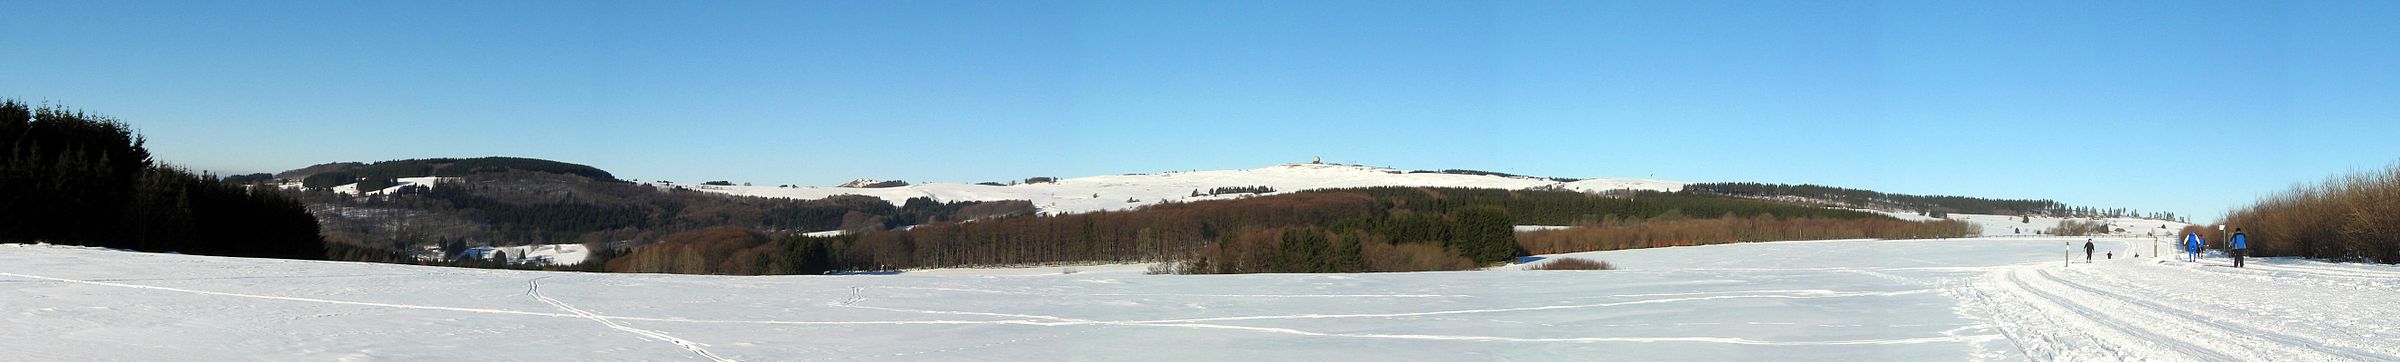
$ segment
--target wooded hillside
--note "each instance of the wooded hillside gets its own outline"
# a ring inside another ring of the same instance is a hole
[[[1817,208],[1718,196],[1641,193],[1611,196],[1573,192],[1447,188],[1383,187],[1315,191],[1238,199],[1162,204],[1134,210],[1045,216],[1021,215],[824,238],[796,237],[739,248],[676,247],[684,251],[737,250],[733,254],[698,257],[692,260],[750,260],[730,269],[701,266],[650,267],[670,269],[713,268],[711,272],[781,272],[775,265],[810,266],[814,269],[855,270],[1089,262],[1165,262],[1165,272],[1194,273],[1323,272],[1456,270],[1505,261],[1527,253],[1513,226],[1530,223],[1587,224],[1598,230],[1639,222],[1652,225],[1720,226],[1732,231],[1720,233],[1605,233],[1540,244],[1543,253],[1643,246],[1689,245],[1688,240],[1716,240],[1717,235],[1736,235],[1732,241],[1781,240],[1742,237],[1843,238],[1896,236],[1939,237],[1971,235],[1973,227],[1949,221],[1907,222],[1872,213]],[[1680,220],[1729,220],[1725,225],[1673,224]],[[675,258],[657,256],[651,263],[672,263]]]

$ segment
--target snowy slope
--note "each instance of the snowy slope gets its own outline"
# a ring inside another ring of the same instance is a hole
[[[2064,248],[2082,238],[1976,238],[1943,240],[1776,242],[1572,254],[1616,263],[1623,270],[1587,272],[1492,271],[1368,274],[1190,276],[1142,275],[1139,266],[960,270],[880,275],[751,277],[537,272],[208,257],[0,244],[0,330],[0,349],[20,360],[378,360],[857,360],[890,361],[1021,360],[2264,360],[2400,360],[2400,308],[2400,268],[2269,259],[2235,270],[2214,259],[2196,263],[2122,257],[2063,266]],[[2102,239],[2103,250],[2121,252],[2147,247],[2148,238]]]
[[[437,187],[444,182],[456,181],[456,177],[409,177],[407,178],[397,178],[394,185],[383,189],[366,191],[366,195],[384,195],[393,193],[402,187],[420,185],[431,187]],[[353,183],[331,187],[330,190],[338,194],[351,195],[359,195],[358,184]],[[285,189],[298,189],[303,188],[302,182],[286,182],[276,186]]]
[[[1058,182],[1004,186],[946,183],[934,183],[888,188],[737,186],[681,185],[690,189],[738,195],[803,199],[817,199],[846,194],[878,197],[898,204],[915,197],[929,197],[943,201],[1029,200],[1046,212],[1069,213],[1126,209],[1169,201],[1189,201],[1231,198],[1239,195],[1192,196],[1193,192],[1225,187],[1268,186],[1280,193],[1317,189],[1392,186],[1473,187],[1511,189],[1553,188],[1590,192],[1624,189],[1678,191],[1684,182],[1631,179],[1597,179],[1563,182],[1535,178],[1406,172],[1401,170],[1358,166],[1322,164],[1287,164],[1247,170],[1220,170],[1101,176],[1062,179]]]

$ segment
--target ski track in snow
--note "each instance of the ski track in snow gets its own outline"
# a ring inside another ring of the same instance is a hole
[[[519,311],[511,310],[417,305],[403,304],[349,301],[293,297],[208,291],[179,288],[108,282],[58,278],[12,273],[0,272],[0,276],[4,276],[89,285],[152,290],[228,297],[260,299],[344,305],[459,312],[557,317],[582,317],[578,315]]]
[[[715,361],[725,362],[734,360],[722,357],[706,349],[703,344],[676,337],[662,332],[628,326],[617,322],[611,319],[544,295],[540,293],[540,280],[548,277],[528,279],[525,294],[557,308],[571,313],[579,317],[591,320],[602,324],[610,328],[639,335],[647,339],[651,339],[673,343],[702,357]]]
[[[2247,351],[2278,351],[2270,356],[2278,358],[2300,358],[2318,360],[2364,360],[2376,358],[2373,353],[2351,350],[2341,346],[2315,342],[2310,339],[2281,333],[2265,326],[2249,325],[2237,320],[2225,320],[2223,314],[2211,313],[2159,303],[2156,299],[2096,288],[2085,284],[2073,283],[2057,277],[2049,270],[2034,270],[2043,280],[2097,296],[2122,309],[2121,314],[2140,314],[2148,316],[2150,321],[2166,321],[2205,333],[2217,334],[2220,338],[2184,338],[2196,340],[2244,342],[2237,349]],[[2319,353],[2333,355],[2328,358]]]
[[[2336,305],[2309,305],[2317,301],[2258,295],[2279,291],[2272,286],[2308,285],[2315,288],[2362,282],[2381,286],[2400,279],[2399,272],[2285,265],[2278,261],[2248,265],[2258,270],[2230,268],[2230,261],[2206,260],[2195,262],[2134,258],[2104,265],[2078,263],[2063,268],[2054,263],[2037,263],[1986,273],[1970,290],[1958,291],[1966,308],[1988,313],[2027,357],[2039,359],[2352,361],[2400,359],[2400,348],[2384,341],[2366,342],[2333,331],[2346,331],[2368,337],[2394,335],[2388,313]],[[2382,294],[2357,299],[2389,300],[2391,288],[2381,288]],[[2367,322],[2327,313],[2366,314]],[[2352,300],[2355,296],[2327,300]]]

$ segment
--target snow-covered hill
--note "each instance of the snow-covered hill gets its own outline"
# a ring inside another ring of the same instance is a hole
[[[2072,220],[2084,222],[2104,222],[2111,226],[2110,236],[2140,237],[2171,236],[2189,224],[2171,221],[2135,218],[2081,218],[2038,216],[2028,217],[2005,215],[1963,214],[1950,214],[1948,219],[1973,223],[1981,228],[1983,236],[2036,236],[2042,232],[2055,228],[2065,221]],[[1861,210],[1881,213],[1903,220],[1918,221],[1935,219],[1930,217],[1913,213],[1872,210]],[[2121,228],[2124,232],[2113,232]]]
[[[1544,272],[1506,268],[1485,271],[1369,274],[1145,275],[1137,265],[993,270],[949,270],[882,275],[756,277],[508,271],[355,263],[225,258],[0,243],[0,360],[751,360],[755,361],[1160,360],[2225,360],[2323,361],[2400,359],[2400,308],[2400,268],[2269,258],[2238,270],[2215,258],[2195,262],[2123,257],[2123,252],[2147,247],[2148,238],[2102,238],[2103,249],[2120,257],[2065,265],[2065,248],[2083,238],[1994,238],[1940,240],[1773,242],[1570,254],[1615,263],[1621,270]]]
[[[381,189],[365,191],[365,195],[387,195],[398,191],[401,187],[414,186],[436,187],[445,182],[454,182],[457,177],[409,177],[395,179],[395,183],[391,186]],[[330,187],[330,191],[338,194],[349,195],[360,195],[359,184],[354,183]],[[299,189],[304,187],[298,180],[275,185],[284,189]]]
[[[1315,189],[1393,186],[1468,187],[1511,189],[1555,188],[1588,192],[1626,189],[1668,191],[1681,190],[1683,182],[1637,179],[1590,179],[1566,183],[1542,178],[1432,173],[1415,173],[1394,169],[1332,164],[1286,164],[1246,170],[1220,170],[1098,176],[1062,179],[1053,182],[999,186],[951,183],[933,183],[884,188],[681,185],[691,189],[737,195],[805,199],[817,199],[846,194],[872,196],[899,204],[910,198],[927,197],[946,202],[957,201],[1029,200],[1045,212],[1070,213],[1125,209],[1171,201],[1191,201],[1242,197],[1234,194],[1192,196],[1215,188],[1265,186],[1280,194]]]

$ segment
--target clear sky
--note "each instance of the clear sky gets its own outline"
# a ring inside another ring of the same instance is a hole
[[[1547,176],[1812,183],[1900,192],[2053,199],[2083,205],[2175,211],[2211,219],[2226,209],[2297,183],[2400,161],[2400,27],[2400,2],[2062,1],[1700,2],[1095,1],[634,2],[0,1],[0,96],[65,105],[115,116],[137,126],[163,161],[219,172],[273,172],[322,162],[506,155],[592,164],[627,178],[828,185],[856,178],[962,182],[1194,169],[1248,168],[1310,159],[1418,169],[1468,168]]]

